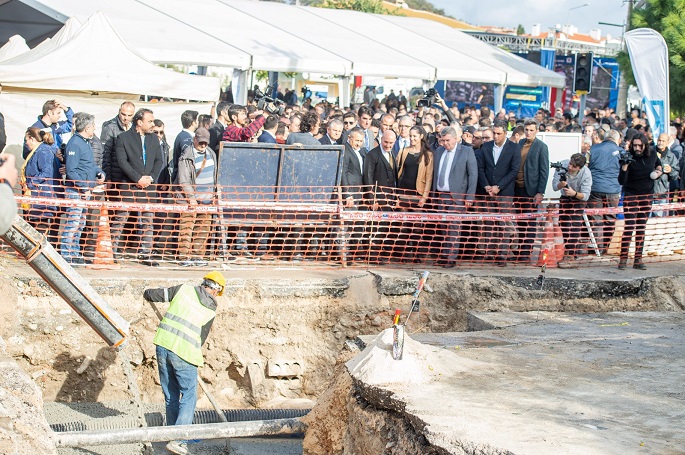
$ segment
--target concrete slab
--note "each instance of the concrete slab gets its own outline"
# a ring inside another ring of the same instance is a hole
[[[449,375],[437,374],[429,381],[418,385],[399,382],[381,385],[377,383],[365,385],[362,378],[355,381],[363,397],[377,407],[400,412],[435,446],[454,453],[504,454],[685,454],[685,430],[682,425],[685,412],[682,379],[685,372],[685,313],[653,313],[555,314],[540,318],[533,312],[526,314],[474,314],[485,323],[503,328],[482,331],[444,334],[414,334],[414,340],[442,348],[448,354],[439,370],[458,372]],[[466,371],[460,371],[459,364],[472,366]]]

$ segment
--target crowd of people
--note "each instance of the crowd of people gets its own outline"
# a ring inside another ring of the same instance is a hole
[[[26,129],[20,178],[24,194],[41,198],[41,202],[24,206],[24,218],[47,237],[71,265],[85,265],[94,254],[96,216],[84,205],[50,205],[51,198],[147,204],[158,202],[184,204],[190,207],[179,214],[144,211],[133,213],[122,203],[110,215],[114,259],[124,259],[127,228],[137,232],[136,257],[144,265],[157,266],[161,255],[172,254],[181,266],[205,266],[216,215],[200,207],[215,203],[222,142],[263,143],[310,146],[343,145],[341,193],[345,210],[519,215],[437,223],[380,222],[371,237],[361,222],[348,225],[347,261],[423,261],[432,260],[444,267],[454,267],[458,261],[482,256],[503,267],[512,262],[529,263],[538,227],[536,214],[545,194],[550,171],[548,146],[537,137],[539,132],[581,132],[582,148],[557,166],[552,187],[559,192],[560,221],[567,251],[559,266],[576,267],[578,258],[587,252],[582,226],[584,208],[617,207],[623,194],[625,221],[618,268],[627,267],[629,245],[635,233],[634,268],[645,269],[642,257],[647,216],[667,215],[668,210],[651,212],[651,203],[669,203],[685,183],[681,128],[679,122],[655,139],[643,114],[635,109],[623,120],[608,108],[587,111],[580,125],[570,112],[538,110],[533,118],[519,119],[503,110],[496,113],[486,106],[449,106],[438,94],[433,105],[412,108],[403,94],[388,96],[382,102],[366,90],[363,105],[345,108],[323,101],[312,106],[310,98],[299,106],[292,91],[281,115],[261,111],[252,99],[244,106],[221,100],[208,115],[189,110],[181,115],[182,130],[171,142],[166,136],[163,122],[148,108],[137,109],[132,101],[122,103],[116,116],[102,123],[100,138],[95,135],[96,122],[93,116],[49,99],[35,123]],[[233,254],[253,256],[266,251],[275,234],[263,229],[250,237],[238,227],[229,241]],[[606,254],[613,236],[616,214],[593,215],[593,238],[600,253]],[[284,248],[295,259],[303,257],[301,250]],[[332,240],[320,239],[318,245],[331,246]],[[72,133],[68,142],[61,139],[66,133]]]

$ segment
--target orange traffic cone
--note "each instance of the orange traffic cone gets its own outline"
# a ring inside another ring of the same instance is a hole
[[[109,218],[107,209],[102,207],[100,211],[98,226],[98,233],[96,243],[96,248],[93,263],[88,265],[87,267],[95,269],[117,269],[120,267],[115,264],[113,253],[111,234],[109,224]]]
[[[565,244],[562,231],[559,222],[559,218],[555,217],[553,221],[554,244],[556,256],[557,261],[561,261],[564,256],[565,252]]]
[[[555,244],[555,239],[554,224],[551,216],[549,214],[545,223],[544,235],[539,256],[537,265],[541,267],[543,266],[552,267],[557,267],[558,259]]]

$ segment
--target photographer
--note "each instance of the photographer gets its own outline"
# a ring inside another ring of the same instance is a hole
[[[618,268],[622,270],[626,269],[629,249],[633,234],[635,232],[635,252],[633,268],[645,271],[646,267],[642,261],[644,241],[646,226],[653,199],[654,189],[654,181],[658,179],[663,175],[661,162],[656,153],[651,152],[648,140],[641,132],[632,137],[629,146],[630,155],[621,158],[621,168],[618,178],[619,183],[624,186],[624,211],[625,225],[622,237],[620,257]]]
[[[573,262],[579,254],[578,247],[580,241],[582,224],[583,220],[582,215],[587,203],[592,186],[592,176],[590,171],[586,166],[586,157],[579,153],[572,155],[570,159],[557,163],[552,163],[550,167],[557,168],[553,177],[553,188],[561,192],[559,203],[560,214],[559,220],[565,245],[565,253],[563,258],[559,263],[559,268],[574,267]]]
[[[444,112],[450,123],[456,122],[459,120],[450,109],[444,99],[441,98],[440,94],[435,91],[435,89],[429,89],[426,93],[425,97],[417,102],[417,107],[418,111],[416,117],[416,125],[421,125],[425,109],[428,108],[434,104],[437,104],[442,110]]]
[[[4,235],[12,225],[17,213],[17,205],[14,198],[13,188],[17,181],[18,177],[18,172],[16,167],[14,155],[1,153],[0,156],[0,235]]]
[[[264,124],[266,120],[261,110],[257,110],[254,114],[255,118],[251,123],[249,119],[246,106],[234,105],[229,108],[229,116],[232,123],[225,128],[223,135],[223,140],[231,142],[251,142],[252,139]]]

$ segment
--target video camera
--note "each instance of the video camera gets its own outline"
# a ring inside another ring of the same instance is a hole
[[[428,107],[434,104],[436,100],[436,97],[437,93],[435,89],[431,87],[425,94],[423,98],[418,100],[417,103],[417,107]]]
[[[265,111],[269,113],[269,114],[283,116],[285,108],[283,100],[275,99],[265,94],[257,87],[255,87],[254,92],[254,98],[257,102],[257,109]],[[267,93],[271,91],[273,87],[269,86],[267,88]]]
[[[557,172],[558,173],[560,182],[566,182],[567,180],[567,175],[568,169],[561,163],[563,162],[553,162],[551,163],[550,164],[550,168],[554,168]]]
[[[625,165],[630,164],[634,161],[635,161],[633,155],[628,151],[623,150],[619,154],[619,162],[621,166]]]

